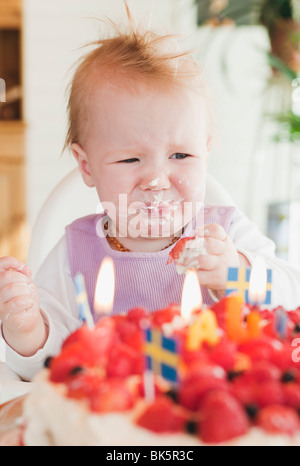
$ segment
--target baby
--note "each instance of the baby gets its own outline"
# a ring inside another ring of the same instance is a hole
[[[72,151],[86,185],[96,189],[105,213],[79,219],[67,227],[65,235],[46,260],[33,283],[29,268],[16,259],[7,257],[0,260],[0,318],[2,322],[2,335],[6,343],[7,364],[24,379],[30,379],[43,363],[45,357],[56,353],[65,337],[82,324],[78,316],[73,279],[78,272],[84,273],[90,305],[92,309],[98,271],[104,257],[108,255],[113,258],[116,272],[116,289],[113,313],[124,313],[135,306],[143,306],[150,312],[174,302],[180,303],[184,276],[177,273],[174,263],[167,265],[169,253],[178,239],[196,233],[205,240],[205,254],[200,254],[196,264],[204,301],[208,304],[224,294],[228,266],[250,266],[257,254],[265,256],[266,264],[274,270],[274,301],[287,306],[300,302],[298,286],[300,274],[287,263],[274,258],[274,244],[258,232],[255,226],[234,207],[205,207],[204,203],[207,163],[213,139],[213,119],[202,71],[189,53],[178,51],[178,45],[173,37],[160,37],[151,32],[138,31],[128,13],[130,25],[128,33],[116,32],[114,37],[97,42],[94,49],[84,57],[76,71],[71,85],[68,109],[69,115],[69,127],[66,144]]]

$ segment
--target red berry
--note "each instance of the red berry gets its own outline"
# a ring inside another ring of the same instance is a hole
[[[176,432],[183,431],[186,419],[182,409],[178,405],[174,404],[171,400],[163,396],[156,399],[151,405],[147,407],[137,420],[136,423],[140,426],[148,429],[157,433]]]
[[[158,310],[150,316],[152,323],[153,326],[160,327],[165,323],[169,323],[173,320],[176,315],[180,315],[180,311],[178,307],[174,305],[164,309]]]
[[[228,441],[236,437],[244,435],[248,431],[249,423],[246,413],[238,401],[228,393],[217,390],[207,394],[203,401],[202,408],[200,412],[200,423],[199,434],[202,440],[207,443],[214,443],[216,444]]]
[[[267,361],[261,360],[263,361],[255,361],[253,364],[251,368],[247,373],[247,377],[257,382],[263,382],[271,380],[279,380],[281,375],[281,371],[273,364]]]
[[[281,347],[281,343],[276,341],[269,337],[264,336],[264,337],[259,338],[247,341],[239,346],[239,351],[249,356],[252,361],[260,361],[262,360],[267,361],[271,361],[274,353],[277,348]]]
[[[139,326],[142,320],[147,319],[148,315],[146,310],[144,308],[138,307],[130,310],[129,311],[127,315],[127,319],[131,322],[134,323]]]
[[[280,405],[270,405],[260,410],[257,416],[257,425],[262,428],[266,431],[274,434],[279,433],[283,433],[291,435],[295,433],[300,427],[299,423],[299,419],[295,411],[289,407],[284,406]]]
[[[86,325],[84,325],[71,334],[64,342],[62,348],[63,350],[74,343],[81,344],[84,348],[90,352],[90,359],[97,363],[100,359],[101,363],[104,356],[105,358],[107,353],[115,341],[117,337],[115,329],[115,323],[110,319],[106,318],[100,320],[96,326],[94,330],[89,329]]]
[[[90,401],[90,406],[92,411],[99,412],[124,411],[132,408],[134,404],[134,399],[132,394],[128,388],[122,380],[116,379],[105,379],[99,386],[97,396],[94,396]]]
[[[130,376],[128,375],[140,374],[143,372],[144,366],[144,359],[143,355],[124,343],[120,342],[113,346],[108,356],[107,369],[107,377],[119,377],[124,378]]]
[[[143,334],[141,329],[137,327],[138,326],[134,323],[129,321],[125,321],[119,325],[118,328],[118,333],[121,341],[131,347],[137,351],[142,351],[144,339],[143,338]]]
[[[92,372],[83,372],[72,379],[68,385],[68,396],[71,398],[88,400],[90,409],[95,412],[100,412],[123,411],[132,408],[134,401],[133,395],[125,383],[125,382],[119,379],[104,379],[99,374]]]
[[[195,237],[187,237],[183,238],[178,241],[177,242],[169,254],[169,256],[167,264],[171,263],[173,260],[176,261],[179,259],[182,252],[185,246],[186,242],[190,241],[191,239],[195,239]]]
[[[210,359],[216,364],[222,367],[227,371],[231,370],[234,367],[236,359],[236,344],[229,340],[223,339],[216,345],[212,349],[210,353]]]
[[[60,354],[51,360],[50,369],[50,379],[52,382],[59,383],[65,382],[71,375],[71,371],[76,367],[93,367],[93,362],[91,359],[89,350],[80,343],[73,343],[64,348]]]
[[[284,396],[282,388],[282,384],[276,381],[269,380],[271,381],[266,381],[261,383],[257,383],[256,388],[256,404],[260,407],[264,407],[269,405],[280,404],[284,402]]]
[[[209,392],[217,389],[224,392],[229,390],[229,384],[225,377],[225,373],[222,368],[216,366],[212,367],[208,367],[191,374],[184,379],[179,389],[179,400],[181,405],[190,410],[197,411],[204,396]]]
[[[290,383],[283,384],[282,389],[283,394],[284,398],[284,404],[290,407],[295,409],[299,409],[300,407],[300,387],[297,383],[292,382]]]

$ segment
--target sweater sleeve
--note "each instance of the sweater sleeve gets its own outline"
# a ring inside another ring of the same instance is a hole
[[[10,369],[20,376],[23,380],[31,380],[35,373],[43,366],[45,359],[58,353],[65,338],[72,332],[82,324],[78,317],[74,285],[71,276],[67,255],[65,238],[64,236],[48,256],[35,277],[35,282],[39,290],[41,311],[49,332],[45,345],[32,356],[28,357],[23,357],[6,344],[5,350],[6,362]]]
[[[229,231],[229,235],[233,241],[238,251],[245,255],[251,264],[257,255],[263,256],[267,267],[273,270],[272,290],[272,305],[275,307],[280,305],[284,307],[288,310],[294,309],[300,305],[300,266],[293,265],[286,261],[275,256],[275,243],[261,233],[255,224],[250,221],[243,213],[237,210]]]

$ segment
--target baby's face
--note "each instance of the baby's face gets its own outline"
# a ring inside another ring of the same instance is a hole
[[[206,170],[208,153],[207,118],[204,104],[201,97],[186,89],[171,91],[153,84],[139,84],[134,90],[128,91],[108,85],[98,90],[91,104],[86,142],[83,148],[73,144],[73,151],[77,158],[85,182],[90,186],[95,186],[102,204],[107,210],[112,222],[121,236],[139,237],[158,236],[170,237],[177,233],[189,222],[204,199]]]

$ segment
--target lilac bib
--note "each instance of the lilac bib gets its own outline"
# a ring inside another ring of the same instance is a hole
[[[111,256],[114,262],[116,277],[116,283],[113,314],[127,313],[127,311],[135,307],[145,307],[149,312],[166,307],[171,303],[180,304],[184,279],[184,275],[178,275],[174,262],[167,265],[168,256],[173,246],[158,252],[141,253],[116,251],[111,249],[107,241],[104,226],[108,217],[104,214],[92,215],[78,219],[66,227],[66,242],[71,274],[73,279],[77,273],[82,273],[85,278],[88,297],[91,309],[93,309],[94,295],[99,269],[103,260],[107,256]],[[201,216],[201,223],[207,224],[216,223],[220,225],[228,232],[236,209],[232,207],[206,206],[198,214],[186,227],[182,237],[193,236],[196,225],[199,226],[199,216]],[[212,300],[206,288],[201,286],[204,304],[212,304]],[[97,315],[93,316],[97,321]]]

